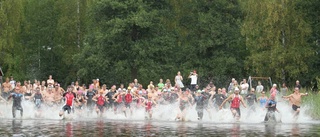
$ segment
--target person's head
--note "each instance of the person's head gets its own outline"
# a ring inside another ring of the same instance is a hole
[[[263,96],[265,96],[265,91],[262,91],[261,94]]]
[[[10,79],[13,80],[14,79],[13,76],[10,76]]]
[[[296,80],[296,85],[299,85],[300,81],[299,83],[299,80]]]
[[[153,85],[153,81],[149,81],[151,82],[148,84]]]
[[[106,84],[103,84],[102,88],[104,91],[107,87]]]
[[[116,89],[116,85],[114,85],[110,88],[113,90],[115,90]]]
[[[238,87],[236,87],[234,91],[235,94],[238,95],[240,91]]]
[[[282,83],[282,87],[286,87],[286,83]]]
[[[218,93],[221,94],[222,93],[222,89],[220,88],[218,88]]]
[[[72,92],[73,90],[73,86],[69,85],[67,88],[67,92]]]
[[[196,89],[199,89],[199,85],[196,85]]]
[[[45,86],[46,82],[44,81],[42,81],[41,84],[43,86]]]
[[[177,75],[181,75],[181,72],[179,71],[178,70]]]
[[[261,85],[261,81],[258,81],[258,85]]]
[[[6,80],[7,83],[11,80],[7,77]]]
[[[255,89],[253,88],[251,89],[251,93],[255,94],[253,93],[255,93]]]
[[[128,86],[127,92],[130,93],[131,93],[131,89],[133,88],[129,87]]]
[[[101,89],[99,92],[100,95],[103,95],[104,93]]]
[[[243,83],[246,83],[246,79],[243,79]]]
[[[294,92],[299,93],[299,89],[300,88],[296,87],[294,88]]]
[[[75,85],[78,86],[79,84],[78,80],[77,82],[76,80]]]
[[[21,92],[20,87],[15,87],[15,91],[16,93],[20,93]]]
[[[134,79],[134,83],[138,83],[138,80],[136,79]]]
[[[40,87],[38,87],[34,90],[36,90],[36,93],[40,93]]]
[[[48,92],[51,93],[52,91],[52,87],[48,87]]]
[[[277,88],[277,85],[275,84],[274,83],[272,87],[274,88]]]
[[[170,79],[166,79],[166,83],[170,83]]]
[[[193,74],[197,74],[197,71],[195,70],[193,70]]]
[[[163,83],[163,79],[161,79],[160,78],[159,83]]]
[[[49,75],[49,79],[52,79],[52,75]]]

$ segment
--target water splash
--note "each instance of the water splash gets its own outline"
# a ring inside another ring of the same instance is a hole
[[[132,116],[127,108],[127,118],[122,111],[115,114],[113,110],[109,109],[100,117],[96,114],[95,110],[91,112],[86,109],[75,109],[75,113],[72,114],[73,120],[97,119],[116,120],[136,120],[140,121],[145,119],[146,114],[144,108],[134,109]],[[22,119],[40,119],[57,120],[62,119],[58,115],[62,107],[62,105],[50,107],[45,107],[43,104],[40,113],[35,109],[33,102],[27,101],[23,101],[22,106],[24,110],[24,114]],[[283,123],[312,123],[313,121],[311,117],[307,114],[308,106],[302,106],[301,111],[297,119],[293,119],[293,111],[291,107],[287,102],[280,100],[282,101],[278,101],[277,107],[280,113],[276,112],[276,116],[277,120]],[[201,122],[216,123],[234,123],[235,121],[229,108],[218,110],[214,108],[208,107],[210,108],[204,111],[204,116]],[[179,103],[168,105],[158,105],[153,108],[153,120],[158,121],[175,121],[175,118],[179,112]],[[241,107],[241,116],[240,123],[259,123],[263,122],[267,110],[264,110],[257,105],[256,106],[256,111],[254,112],[247,108]],[[11,119],[12,117],[12,102],[7,103],[9,104],[4,103],[0,104],[1,109],[1,113],[0,118]],[[197,116],[195,105],[187,108],[186,121],[198,121]],[[17,111],[17,119],[20,119],[19,111]],[[130,106],[134,108],[134,104]]]

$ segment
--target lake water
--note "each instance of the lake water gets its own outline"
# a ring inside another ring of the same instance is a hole
[[[89,136],[93,137],[116,136],[235,136],[233,137],[242,136],[320,136],[320,123],[306,123],[276,124],[254,123],[220,123],[198,122],[178,122],[158,121],[154,120],[150,121],[134,121],[112,120],[97,119],[83,120],[55,120],[33,119],[28,120],[24,119],[7,119],[9,120],[1,119],[0,134],[2,136]]]
[[[281,120],[281,123],[263,123],[263,119],[265,115],[265,110],[258,110],[250,113],[248,109],[242,108],[241,110],[242,116],[240,122],[235,122],[230,111],[226,109],[218,112],[213,109],[204,113],[204,118],[201,122],[197,120],[197,114],[194,108],[190,108],[186,117],[187,121],[183,122],[173,120],[178,112],[178,105],[166,106],[159,106],[154,109],[154,118],[151,120],[144,120],[145,115],[143,110],[135,110],[133,115],[125,117],[123,113],[115,114],[109,110],[100,119],[94,112],[86,116],[87,110],[76,110],[76,113],[70,115],[68,119],[62,121],[58,114],[61,106],[43,109],[40,116],[35,116],[35,112],[31,104],[23,103],[24,111],[24,115],[21,119],[19,114],[16,119],[12,118],[10,105],[0,105],[1,110],[0,121],[0,136],[85,136],[95,137],[112,136],[193,136],[230,136],[234,137],[241,136],[320,136],[320,122],[310,118],[307,113],[307,106],[302,107],[302,110],[297,120],[293,120],[292,110],[289,105],[279,103],[278,108],[282,113],[277,113],[277,119]]]

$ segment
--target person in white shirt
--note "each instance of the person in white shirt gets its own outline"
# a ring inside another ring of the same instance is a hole
[[[194,70],[194,71],[189,73],[191,74],[187,77],[191,79],[191,88],[190,89],[191,91],[195,91],[195,88],[197,84],[198,73],[197,75],[196,70]]]
[[[246,79],[243,79],[242,83],[241,81],[240,84],[241,90],[241,94],[248,94],[248,91],[249,85],[246,81]]]
[[[258,81],[258,86],[257,84],[256,91],[257,93],[261,93],[263,91],[264,87],[261,83],[262,82]]]

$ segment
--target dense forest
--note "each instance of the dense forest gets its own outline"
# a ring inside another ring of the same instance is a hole
[[[65,86],[72,81],[78,80],[82,83],[90,83],[92,79],[99,78],[101,82],[108,85],[132,82],[135,77],[145,86],[151,80],[157,83],[160,78],[173,80],[177,72],[181,71],[185,83],[189,83],[187,77],[191,71],[198,70],[200,85],[212,81],[219,87],[227,86],[232,78],[240,79],[252,76],[271,77],[274,83],[286,82],[289,86],[293,86],[295,80],[299,79],[302,85],[310,88],[320,84],[320,0],[314,0],[0,0],[0,65],[6,77],[13,75],[17,81],[37,79],[46,80],[51,73],[54,79]]]

